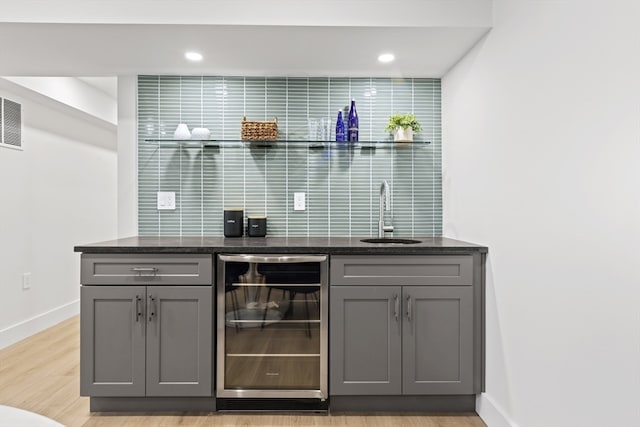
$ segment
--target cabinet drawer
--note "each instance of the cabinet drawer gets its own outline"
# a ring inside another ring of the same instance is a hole
[[[473,257],[469,255],[403,256],[331,256],[330,279],[330,285],[453,285],[457,286],[472,285],[473,281]]]
[[[82,254],[81,259],[81,283],[85,285],[144,285],[148,284],[159,285],[211,285],[213,276],[212,265],[212,255],[208,254]]]

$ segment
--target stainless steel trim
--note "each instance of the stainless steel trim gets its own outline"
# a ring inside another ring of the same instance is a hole
[[[224,392],[225,352],[224,348],[225,340],[225,328],[226,324],[225,311],[225,296],[224,261],[221,255],[218,255],[216,274],[216,283],[215,281],[217,299],[216,322],[216,351],[217,355],[216,372],[216,397],[224,397],[222,393]]]
[[[328,397],[328,307],[329,301],[328,272],[328,255],[257,255],[249,254],[245,255],[219,254],[217,264],[216,284],[217,290],[217,309],[216,344],[217,351],[216,378],[216,397],[229,398],[315,398],[325,401]],[[225,314],[225,284],[224,265],[226,261],[245,262],[293,262],[319,262],[321,274],[320,293],[320,386],[318,390],[285,390],[225,389],[225,327],[226,323]]]
[[[241,320],[227,319],[226,322],[231,323],[262,323],[266,324],[285,323],[303,324],[306,323],[321,323],[321,320],[282,320],[284,319],[278,320],[273,320],[265,319],[264,321],[259,319],[247,320]]]
[[[322,262],[327,260],[327,255],[263,255],[225,254],[218,255],[219,259],[223,261],[236,262],[267,263],[292,263],[315,262]]]
[[[216,391],[216,397],[229,398],[317,398],[323,401],[328,397],[326,390],[279,390],[265,390],[243,389],[229,389],[225,390]]]
[[[320,354],[283,354],[275,354],[271,353],[273,354],[227,354],[227,357],[319,357],[322,355]]]
[[[288,284],[266,283],[231,283],[232,286],[241,287],[288,287],[286,288],[293,287],[321,287],[322,285],[318,283],[306,284]]]

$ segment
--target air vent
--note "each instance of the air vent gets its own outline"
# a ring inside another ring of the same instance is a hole
[[[2,143],[14,147],[22,147],[22,127],[21,104],[7,99],[3,99],[2,106]]]

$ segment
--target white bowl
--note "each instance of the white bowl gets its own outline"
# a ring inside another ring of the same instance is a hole
[[[210,137],[210,131],[206,128],[193,128],[191,134],[191,139],[198,140],[208,140]]]

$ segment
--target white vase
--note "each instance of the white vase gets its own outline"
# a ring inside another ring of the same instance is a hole
[[[413,129],[410,127],[405,128],[399,127],[394,130],[394,142],[412,142],[413,140]]]
[[[210,131],[206,128],[193,128],[191,132],[191,139],[198,140],[208,140],[210,137]]]
[[[174,133],[174,134],[173,138],[177,140],[191,139],[191,134],[186,124],[180,123],[177,127]]]

